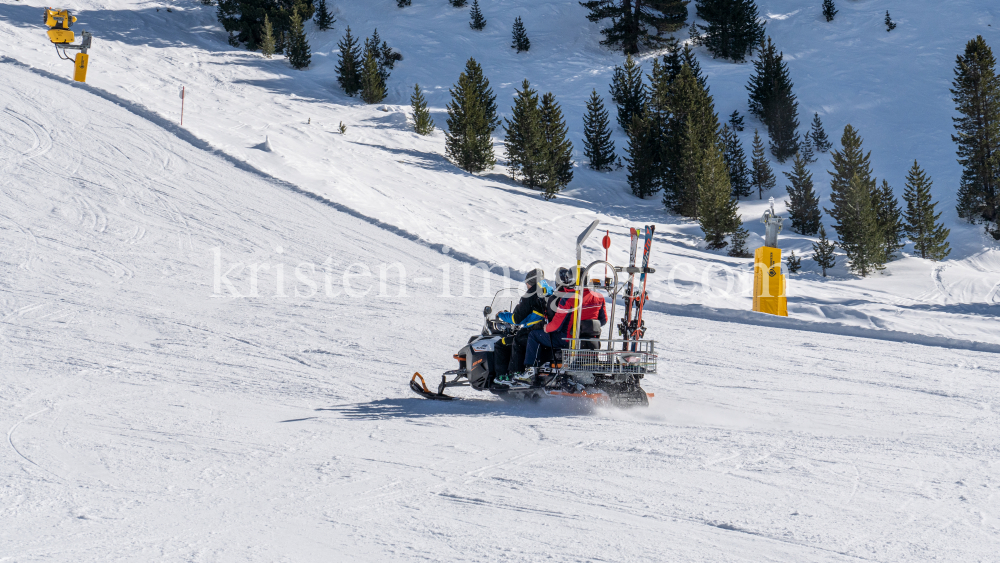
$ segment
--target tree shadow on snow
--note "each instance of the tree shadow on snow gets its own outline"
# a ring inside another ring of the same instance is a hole
[[[375,420],[395,418],[414,419],[447,416],[513,416],[525,418],[544,418],[586,416],[595,412],[592,404],[569,398],[548,398],[535,402],[506,402],[484,394],[483,398],[464,398],[452,401],[439,401],[420,398],[391,398],[376,400],[364,403],[354,403],[318,408],[314,410],[339,413],[344,418],[355,420]]]

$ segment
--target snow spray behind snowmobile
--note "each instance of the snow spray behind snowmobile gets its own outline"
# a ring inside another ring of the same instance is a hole
[[[493,304],[502,290],[495,295],[493,303],[484,309],[485,323],[480,333],[472,336],[453,358],[459,362],[458,369],[446,371],[433,391],[419,371],[411,377],[410,388],[424,398],[438,400],[454,400],[444,392],[449,387],[468,386],[478,391],[489,391],[506,400],[536,400],[546,396],[575,397],[593,400],[596,404],[627,407],[648,405],[649,395],[641,388],[641,381],[645,375],[656,373],[655,341],[640,340],[642,332],[626,333],[623,339],[612,339],[613,328],[609,322],[607,339],[601,339],[602,328],[599,322],[582,320],[582,288],[606,292],[611,298],[611,320],[615,316],[616,297],[627,285],[619,283],[618,274],[624,272],[630,275],[655,273],[648,265],[648,255],[643,262],[643,267],[617,267],[604,260],[594,261],[580,271],[582,244],[598,225],[595,220],[577,239],[577,284],[568,295],[576,295],[570,337],[565,340],[569,347],[540,353],[534,381],[525,387],[509,387],[496,383],[495,347],[502,339],[514,335],[519,328],[497,318],[493,313]],[[594,267],[609,267],[614,278],[592,279],[588,275]],[[652,239],[652,228],[647,228],[647,236]]]

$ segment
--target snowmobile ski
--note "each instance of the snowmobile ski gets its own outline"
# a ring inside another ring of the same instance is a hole
[[[442,382],[437,392],[430,391],[423,377],[419,372],[415,372],[410,381],[410,388],[416,393],[427,399],[438,400],[453,400],[456,398],[443,393],[446,383],[446,377],[442,375]]]

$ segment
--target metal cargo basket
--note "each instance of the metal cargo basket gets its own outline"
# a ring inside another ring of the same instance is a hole
[[[631,341],[617,340],[611,340],[610,344],[614,349],[583,350],[569,349],[562,350],[563,369],[572,374],[577,373],[583,374],[636,375],[655,374],[657,359],[654,349],[655,342],[650,340]],[[609,340],[600,340],[601,344],[609,343]]]

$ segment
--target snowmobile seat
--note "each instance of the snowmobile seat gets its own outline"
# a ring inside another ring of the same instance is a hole
[[[599,320],[581,320],[580,337],[582,340],[581,345],[581,349],[595,350],[600,348],[599,340],[602,332],[602,327]]]

